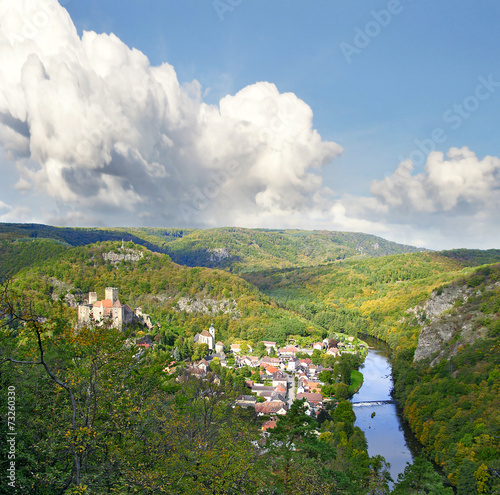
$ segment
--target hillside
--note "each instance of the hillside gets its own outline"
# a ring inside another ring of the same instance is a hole
[[[76,304],[83,301],[89,291],[95,291],[102,296],[106,286],[118,287],[121,302],[133,308],[140,306],[153,320],[166,345],[172,345],[176,337],[191,337],[212,323],[218,328],[218,338],[229,344],[237,338],[250,341],[269,340],[284,343],[288,335],[308,335],[315,332],[320,339],[322,328],[287,310],[281,309],[251,285],[238,277],[224,271],[198,267],[189,268],[176,264],[166,255],[152,252],[129,241],[123,248],[121,243],[104,242],[93,245],[66,249],[58,255],[21,271],[15,276],[10,285],[12,290],[18,292],[25,306],[30,304],[39,316],[48,317],[54,316],[54,301],[65,302],[58,308],[76,323]]]
[[[500,389],[499,357],[500,345],[500,264],[474,268],[477,259],[484,259],[485,252],[461,252],[461,257],[430,253],[422,253],[357,260],[348,260],[327,266],[280,270],[246,274],[245,278],[284,307],[298,312],[329,331],[343,331],[354,334],[367,333],[388,342],[392,350],[397,397],[414,432],[430,456],[444,471],[461,495],[480,493],[495,493],[498,488],[500,421],[498,400]]]
[[[239,273],[256,271],[272,267],[279,268],[310,266],[329,263],[346,258],[376,257],[420,251],[416,248],[397,244],[375,236],[360,233],[315,231],[226,228],[187,231],[180,235],[178,231],[163,231],[149,229],[147,240],[161,247],[177,262],[191,266],[205,266],[223,268]],[[148,229],[142,229],[142,236]]]
[[[368,234],[343,232],[223,228],[201,230],[187,229],[131,228],[64,228],[33,224],[0,224],[0,240],[10,240],[22,238],[49,238],[64,242],[72,246],[80,246],[103,241],[132,241],[153,251],[167,254],[177,263],[189,266],[201,266],[224,269],[238,273],[255,271],[272,268],[282,268],[312,266],[330,263],[341,259],[371,257],[381,257],[393,254],[417,252],[422,250],[414,247],[402,245]]]
[[[420,329],[417,348],[400,349],[395,355],[394,373],[397,396],[404,408],[404,414],[416,436],[435,463],[441,467],[458,489],[458,494],[497,493],[500,488],[500,370],[500,264],[481,268],[470,275],[439,288],[433,292],[430,298],[411,312],[414,316],[404,319],[403,327]]]
[[[0,242],[0,281],[5,280],[24,268],[57,256],[64,252],[70,245],[58,240],[53,239],[20,238],[16,240],[4,240]]]
[[[496,259],[497,252],[466,251],[438,253],[418,252],[378,257],[356,255],[325,264],[297,266],[321,259],[329,245],[325,239],[334,233],[279,232],[238,229],[215,229],[211,231],[170,231],[163,246],[156,240],[157,230],[140,229],[143,243],[156,244],[156,249],[192,253],[204,242],[216,263],[228,262],[227,269],[241,270],[244,279],[225,270],[179,265],[164,253],[152,251],[131,241],[123,243],[124,233],[117,229],[111,233],[121,241],[70,247],[63,242],[36,238],[2,241],[4,271],[17,259],[9,289],[17,307],[29,308],[52,328],[64,321],[76,323],[76,306],[91,289],[102,297],[106,286],[119,287],[121,302],[140,308],[151,316],[153,327],[150,331],[165,365],[175,348],[183,359],[194,356],[193,336],[213,323],[217,330],[217,339],[227,344],[243,341],[253,344],[261,340],[271,340],[283,344],[290,338],[312,337],[318,340],[331,333],[369,334],[388,342],[392,350],[397,397],[412,428],[428,453],[458,488],[458,494],[492,493],[499,487],[495,475],[500,469],[498,463],[499,411],[500,291],[500,265],[474,267],[482,260]],[[225,243],[241,254],[241,259],[223,257],[221,243]],[[281,252],[282,263],[291,263],[293,267],[275,268],[272,260]],[[308,244],[310,251],[286,259],[286,253],[298,252]],[[137,336],[143,335],[145,329],[137,327],[130,330]],[[247,271],[249,260],[255,260],[256,269]],[[38,253],[35,263],[31,264],[31,253]],[[262,244],[252,248],[249,240]],[[129,230],[138,238],[136,229]]]

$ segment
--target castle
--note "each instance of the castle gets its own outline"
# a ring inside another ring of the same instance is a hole
[[[78,322],[79,326],[90,323],[91,315],[96,323],[101,323],[107,321],[111,322],[111,326],[117,328],[121,328],[134,322],[136,319],[134,312],[128,305],[121,304],[118,298],[118,288],[107,287],[105,290],[105,299],[97,301],[97,292],[89,292],[88,303],[78,306]]]

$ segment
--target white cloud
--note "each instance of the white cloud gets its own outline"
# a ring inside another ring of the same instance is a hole
[[[342,151],[337,144],[323,141],[312,126],[312,110],[293,94],[281,94],[273,84],[262,82],[246,87],[235,95],[224,97],[216,107],[202,102],[200,85],[196,81],[181,87],[173,67],[166,63],[157,67],[151,66],[145,54],[128,47],[115,36],[85,32],[80,39],[68,14],[55,0],[4,0],[1,5],[0,57],[4,62],[0,68],[0,137],[3,147],[17,160],[20,177],[16,187],[25,192],[31,183],[37,191],[47,194],[62,205],[60,223],[66,222],[63,205],[80,213],[70,217],[75,219],[104,218],[106,223],[205,224],[232,222],[244,215],[276,214],[278,218],[291,212],[311,209],[313,198],[323,188],[319,170]],[[35,170],[28,161],[40,164]]]
[[[458,211],[465,208],[471,211],[480,211],[484,208],[493,208],[498,209],[500,197],[499,193],[500,181],[500,158],[488,156],[480,161],[473,152],[465,147],[461,149],[451,148],[447,154],[447,158],[440,152],[433,152],[428,155],[424,173],[412,175],[413,165],[410,161],[402,162],[394,174],[380,181],[373,181],[370,191],[381,203],[390,207],[398,207],[424,213]]]
[[[500,242],[500,158],[489,156],[480,159],[466,147],[460,149],[452,147],[445,156],[440,152],[429,153],[423,173],[413,174],[413,165],[411,161],[401,162],[394,174],[379,181],[373,180],[370,190],[372,197],[345,196],[340,202],[346,211],[345,218],[340,217],[344,224],[368,221],[365,230],[383,235],[384,230],[392,240],[437,248],[468,247],[496,247]]]
[[[8,223],[22,223],[27,221],[32,216],[32,211],[27,207],[20,206],[20,207],[11,208],[5,213],[0,215],[0,221]],[[0,204],[0,214],[3,209]]]

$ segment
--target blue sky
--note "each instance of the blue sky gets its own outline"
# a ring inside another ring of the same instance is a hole
[[[495,1],[472,2],[391,0],[350,2],[289,0],[171,0],[123,1],[61,0],[81,38],[85,30],[116,35],[110,54],[121,43],[148,56],[150,67],[143,68],[151,77],[150,68],[166,63],[174,69],[179,87],[217,114],[220,100],[231,94],[231,121],[260,123],[257,107],[247,107],[245,101],[266,98],[277,101],[278,115],[283,115],[284,95],[293,94],[300,103],[291,115],[300,119],[300,134],[283,134],[273,129],[275,141],[253,162],[242,162],[246,175],[239,182],[233,177],[211,196],[207,192],[197,204],[187,202],[188,214],[173,211],[184,199],[174,191],[204,191],[202,184],[188,182],[202,173],[195,167],[196,158],[183,145],[189,138],[199,154],[200,143],[210,142],[210,150],[241,138],[226,133],[224,125],[207,138],[207,129],[192,131],[196,138],[167,127],[176,156],[163,161],[149,150],[129,151],[134,147],[116,137],[100,144],[103,158],[92,171],[93,177],[119,178],[123,193],[106,204],[109,191],[93,198],[89,187],[81,190],[90,173],[85,163],[57,165],[47,157],[54,148],[17,154],[4,135],[3,169],[11,184],[0,199],[5,206],[0,219],[66,224],[212,226],[234,224],[249,226],[316,228],[367,231],[401,242],[417,244],[432,248],[464,247],[499,247],[498,218],[500,179],[498,128],[500,123],[500,34],[498,27],[500,5]],[[49,57],[58,58],[45,45],[41,31],[51,28],[60,18],[44,5],[56,0],[20,0],[20,15],[41,25],[29,41],[41,47],[38,55],[47,72],[52,71]],[[145,171],[162,165],[165,184],[147,198],[148,180],[132,162],[139,156]],[[212,177],[222,157],[216,154],[200,168]],[[53,193],[56,169],[69,193]],[[80,82],[96,71],[92,61],[76,75]],[[18,41],[16,56],[28,60],[29,50]],[[285,157],[302,155],[304,162],[288,166]],[[272,173],[265,177],[260,175],[267,155]],[[98,102],[95,89],[92,101],[106,109],[105,90]],[[292,141],[300,142],[300,150],[310,150],[304,156],[298,148],[285,148]],[[309,115],[302,103],[313,112],[312,128],[306,131]],[[3,114],[21,115],[11,104]],[[79,45],[75,37],[64,38],[67,45]],[[413,168],[399,165],[408,157],[413,161]],[[190,118],[199,123],[200,109],[196,109]],[[276,90],[258,85],[265,82],[274,85]],[[146,118],[152,106],[141,108]],[[107,75],[106,84],[118,91]],[[24,199],[22,209],[16,202],[21,195]],[[315,140],[315,131],[322,137],[320,145]],[[226,214],[229,205],[234,205],[232,215]],[[144,132],[157,132],[152,124]],[[49,129],[58,124],[43,122]],[[288,178],[279,184],[279,174]],[[127,207],[127,192],[133,193]],[[192,80],[200,84],[193,90]]]

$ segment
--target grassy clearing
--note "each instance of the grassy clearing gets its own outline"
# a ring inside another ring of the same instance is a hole
[[[351,373],[351,384],[349,387],[348,391],[350,395],[353,395],[358,392],[361,387],[363,383],[363,376],[361,372],[357,370],[352,370]]]

